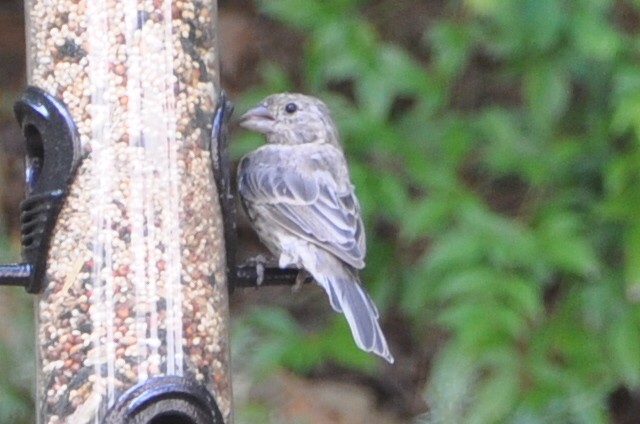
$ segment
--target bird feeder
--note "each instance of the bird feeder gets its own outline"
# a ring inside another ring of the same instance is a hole
[[[220,171],[219,146],[229,109],[220,91],[216,43],[216,0],[26,0],[28,88],[14,109],[24,134],[27,157],[27,194],[22,206],[22,233],[23,263],[0,267],[0,284],[21,285],[36,295],[37,367],[37,414],[39,423],[231,423],[231,390],[228,343],[228,292],[222,207],[214,174]]]

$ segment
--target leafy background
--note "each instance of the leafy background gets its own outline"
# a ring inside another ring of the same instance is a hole
[[[235,293],[232,300],[234,377],[237,423],[636,423],[640,414],[640,173],[640,1],[636,0],[240,0],[220,2],[220,40],[223,84],[241,112],[272,91],[293,90],[316,94],[330,105],[341,132],[368,230],[369,256],[363,279],[379,307],[397,365],[390,366],[355,349],[343,319],[331,312],[321,292],[310,286],[293,295],[285,288]],[[0,291],[0,310],[7,324],[0,327],[0,422],[32,423],[32,363],[23,359],[33,355],[30,299],[12,288]],[[20,55],[15,43],[0,44],[2,81],[7,94],[0,96],[2,141],[9,152],[17,137],[10,118],[10,104],[23,83],[10,54]],[[3,154],[4,258],[16,257],[15,224],[15,155]],[[234,158],[260,143],[260,138],[232,127]],[[0,10],[20,32],[20,9],[14,0]],[[247,255],[257,247],[245,224],[240,229]]]

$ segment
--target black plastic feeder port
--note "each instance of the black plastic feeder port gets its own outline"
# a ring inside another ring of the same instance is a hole
[[[80,161],[80,144],[75,125],[65,106],[54,97],[38,87],[28,87],[14,107],[15,115],[22,129],[25,141],[26,161],[26,198],[21,204],[21,244],[24,263],[0,265],[0,285],[24,286],[28,293],[40,293],[44,287],[44,280],[46,269],[46,261],[51,235],[68,190],[69,185]]]

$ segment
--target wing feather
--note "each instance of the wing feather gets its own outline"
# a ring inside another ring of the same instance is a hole
[[[259,149],[242,159],[239,169],[239,190],[242,200],[256,205],[269,221],[294,234],[332,253],[337,257],[357,269],[364,268],[365,245],[364,234],[359,205],[345,170],[346,182],[340,184],[334,173],[319,164],[317,157],[310,155],[303,155],[283,161],[281,155],[277,155],[272,151]],[[333,161],[332,166],[340,165],[340,161]]]

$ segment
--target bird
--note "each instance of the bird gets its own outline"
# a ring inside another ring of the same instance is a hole
[[[261,241],[276,258],[280,268],[298,268],[325,290],[332,308],[345,316],[356,345],[364,351],[373,353],[393,364],[394,360],[379,322],[379,311],[361,283],[358,272],[365,267],[366,241],[360,206],[354,190],[336,126],[325,103],[315,97],[298,93],[279,93],[270,95],[240,117],[240,127],[263,134],[266,143],[242,157],[238,165],[238,194],[249,221]]]

